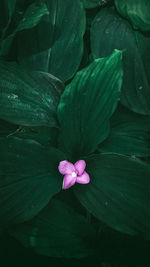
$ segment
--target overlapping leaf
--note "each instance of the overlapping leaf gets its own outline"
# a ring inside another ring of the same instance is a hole
[[[85,29],[85,13],[84,9],[80,0],[72,0],[70,3],[70,0],[46,0],[49,12],[49,15],[34,29],[25,33],[24,32],[18,37],[17,44],[17,59],[20,63],[29,68],[33,70],[39,70],[46,71],[54,75],[64,81],[68,80],[72,77],[79,67],[82,56],[83,48],[83,36]],[[22,37],[25,36],[28,42],[24,43]]]
[[[148,35],[146,36],[139,32],[135,32],[129,23],[125,20],[120,17],[114,10],[106,8],[100,11],[95,18],[91,30],[91,41],[92,53],[95,59],[96,58],[107,56],[115,49],[124,50],[123,57],[124,74],[123,85],[121,91],[121,102],[130,109],[135,112],[143,114],[150,114],[150,81],[149,77],[150,71],[150,58],[149,54],[150,46],[150,38]]]
[[[64,159],[63,153],[53,148],[46,149],[38,143],[32,140],[25,140],[18,138],[12,137],[7,138],[0,138],[0,151],[1,149],[0,158],[0,207],[1,205],[0,214],[0,225],[5,227],[10,224],[17,222],[23,222],[32,218],[39,213],[40,210],[45,207],[53,195],[55,195],[61,189],[61,185],[62,181],[61,176],[58,171],[58,165],[60,161]]]
[[[13,124],[3,120],[0,120],[0,137],[11,137],[9,136],[18,137],[24,139],[31,139],[36,141],[41,144],[45,146],[54,146],[54,148],[57,144],[58,128],[52,127],[43,127],[45,126],[37,127],[27,127]]]
[[[35,2],[28,6],[28,7],[25,12],[23,17],[16,27],[11,33],[11,34],[5,36],[4,32],[3,32],[0,49],[0,55],[3,56],[7,56],[13,40],[17,32],[21,31],[25,29],[29,29],[32,28],[38,24],[41,19],[44,15],[48,14],[48,11],[46,5],[43,3],[37,3]],[[14,5],[10,4],[8,6],[9,10],[13,8],[14,10]]]
[[[10,22],[11,22],[12,16],[14,12],[16,4],[16,0],[10,0],[4,1],[6,0],[1,0],[0,3],[0,33],[1,39],[5,34],[5,32],[9,26]]]
[[[110,121],[110,128],[111,128],[109,137],[99,146],[99,151],[108,152],[114,152],[127,155],[131,155],[141,157],[146,157],[150,156],[150,116],[142,115],[130,111],[122,106],[120,106],[112,117]]]
[[[63,84],[57,79],[49,74],[45,73],[35,72],[27,72],[15,63],[9,63],[1,60],[0,65],[0,118],[8,121],[13,123],[28,126],[38,126],[42,125],[49,126],[57,126],[56,113],[57,106],[59,101],[60,94],[63,88]]]
[[[148,239],[150,239],[150,196],[149,192],[150,186],[150,165],[144,163],[138,160],[133,159],[129,157],[116,154],[100,154],[98,155],[94,155],[86,159],[87,165],[87,171],[90,175],[91,181],[88,185],[76,185],[75,191],[76,195],[84,206],[96,217],[111,227],[119,231],[131,234],[137,234],[143,236]]]
[[[88,154],[94,151],[99,143],[103,141],[108,136],[109,130],[109,119],[116,107],[118,101],[120,88],[122,81],[122,53],[116,49],[109,57],[105,58],[97,59],[86,68],[76,74],[73,80],[66,88],[63,94],[62,94],[58,108],[58,117],[61,128],[59,138],[60,148],[68,153],[73,158]]]
[[[139,29],[143,31],[149,31],[150,29],[150,1],[144,0],[128,0],[124,1],[120,0],[115,0],[115,4],[120,14],[131,21],[135,29]]]
[[[85,8],[94,8],[100,6],[102,6],[108,3],[110,0],[82,0],[83,4],[84,4]]]
[[[18,239],[24,246],[31,248],[40,254],[53,257],[74,258],[79,258],[87,256],[94,252],[94,245],[96,234],[92,226],[88,223],[84,217],[73,210],[71,206],[62,201],[56,199],[52,199],[44,210],[36,217],[30,222],[21,225],[16,227],[11,233],[14,237]]]

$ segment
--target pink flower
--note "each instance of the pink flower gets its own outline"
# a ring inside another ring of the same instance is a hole
[[[90,182],[90,178],[86,171],[84,171],[86,166],[86,164],[84,160],[80,160],[75,163],[74,165],[71,163],[65,160],[60,162],[58,168],[60,173],[64,175],[65,175],[63,181],[62,189],[67,189],[75,184],[75,183],[86,184]]]

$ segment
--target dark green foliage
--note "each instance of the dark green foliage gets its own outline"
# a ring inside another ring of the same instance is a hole
[[[82,57],[83,45],[83,36],[85,29],[85,13],[83,8],[79,0],[72,0],[70,3],[70,0],[47,0],[45,1],[48,6],[49,14],[43,18],[43,19],[39,25],[33,29],[29,31],[25,31],[18,35],[16,42],[17,48],[17,61],[21,64],[33,70],[39,70],[48,72],[65,81],[71,78],[77,70],[79,66]],[[23,37],[28,41],[24,42]]]
[[[111,1],[109,0],[81,0],[83,3],[86,9],[87,8],[94,8],[99,6],[100,7],[107,4],[107,3]]]
[[[112,55],[107,58],[97,59],[87,67],[76,74],[76,75],[70,84],[66,88],[63,94],[62,94],[58,108],[58,118],[61,127],[59,139],[59,147],[74,159],[90,153],[96,149],[98,144],[104,140],[108,136],[109,130],[109,119],[116,107],[118,101],[120,88],[122,81],[122,56],[121,52],[116,50]]]
[[[120,0],[115,0],[115,4],[117,8],[121,15],[128,19],[132,22],[132,24],[135,29],[139,29],[143,31],[149,31],[150,29],[150,1],[146,0],[128,0],[124,1]]]
[[[75,190],[76,195],[84,206],[95,216],[113,228],[122,232],[130,234],[136,234],[144,236],[148,239],[150,239],[150,196],[149,192],[150,184],[150,165],[146,164],[139,160],[117,154],[107,153],[109,154],[104,154],[94,155],[86,159],[87,165],[87,171],[90,175],[91,179],[91,183],[84,186],[80,185],[76,185]]]
[[[150,247],[150,241],[143,241],[150,238],[150,113],[150,6],[149,1],[143,0],[71,0],[0,0],[0,7],[0,229],[1,241],[0,246],[1,266],[7,267],[56,266],[133,267],[150,267],[150,261],[146,259],[146,252],[141,256],[143,251]],[[67,160],[73,163],[82,158],[86,161],[86,170],[90,177],[90,184],[76,184],[68,190],[62,190],[63,177],[58,170],[59,161]],[[6,257],[5,249],[9,250]],[[130,263],[128,257],[132,258]]]
[[[121,102],[126,106],[132,110],[139,113],[144,114],[150,114],[150,78],[149,80],[150,72],[150,36],[148,35],[146,36],[139,32],[133,30],[132,26],[125,20],[120,17],[113,9],[107,8],[100,11],[95,18],[92,25],[91,30],[91,45],[93,57],[96,58],[108,56],[115,48],[119,49],[124,51],[123,56],[123,64],[124,70],[123,85],[121,91]]]
[[[3,56],[7,56],[11,47],[14,37],[17,33],[18,32],[23,30],[32,28],[37,25],[43,16],[48,13],[48,10],[45,4],[43,3],[34,3],[28,6],[28,7],[25,11],[22,17],[16,26],[17,27],[14,27],[11,33],[7,33],[9,32],[9,27],[11,23],[12,15],[15,9],[16,1],[10,0],[8,0],[8,21],[6,25],[6,29],[5,27],[2,32],[0,51],[0,55]]]
[[[103,143],[99,145],[99,151],[104,152],[114,152],[122,154],[131,155],[139,157],[146,157],[150,156],[150,116],[148,116],[140,115],[129,110],[120,105],[113,116],[112,117],[110,121],[110,132],[109,136]]]
[[[62,181],[61,176],[57,170],[59,161],[64,159],[65,155],[61,152],[53,148],[46,149],[41,145],[35,141],[30,139],[28,140],[24,140],[19,138],[11,137],[6,138],[0,138],[0,145],[1,149],[0,160],[0,207],[1,205],[0,214],[0,226],[5,227],[15,222],[22,222],[30,219],[34,217],[49,201],[53,195],[60,191]]]
[[[10,122],[27,126],[42,126],[40,125],[49,126],[57,126],[56,111],[59,100],[60,94],[63,88],[63,84],[59,80],[52,76],[47,73],[35,72],[27,72],[17,64],[9,63],[1,60],[0,65],[0,95],[1,99],[0,106],[0,118],[6,120]]]
[[[11,234],[19,240],[25,247],[29,247],[33,249],[40,254],[48,256],[59,257],[72,258],[81,258],[93,254],[94,250],[94,245],[96,237],[96,233],[93,228],[84,217],[79,214],[75,212],[73,208],[64,202],[56,198],[51,200],[47,206],[37,217],[28,223],[20,225],[10,232]]]

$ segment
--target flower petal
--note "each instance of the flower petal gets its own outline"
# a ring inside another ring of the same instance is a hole
[[[76,180],[76,177],[72,177],[72,175],[68,174],[70,175],[66,174],[64,177],[62,188],[62,189],[66,190],[64,189],[67,189],[75,184]]]
[[[73,164],[65,160],[63,162],[62,160],[59,164],[58,168],[60,173],[63,174],[72,174],[72,172],[75,172],[75,168]]]
[[[86,162],[84,160],[81,160],[77,161],[74,165],[74,166],[78,173],[78,175],[82,175],[84,171],[86,166]]]
[[[87,172],[83,171],[85,172],[80,176],[77,176],[76,181],[78,183],[82,184],[86,184],[90,182],[90,178]]]

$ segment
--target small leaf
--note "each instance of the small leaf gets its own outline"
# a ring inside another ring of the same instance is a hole
[[[91,46],[93,57],[96,58],[108,56],[114,49],[124,50],[123,57],[123,65],[124,69],[123,84],[121,90],[121,102],[127,107],[133,111],[139,113],[143,114],[150,115],[150,82],[149,78],[150,74],[150,58],[149,54],[150,46],[150,39],[149,35],[145,36],[141,33],[133,30],[131,26],[127,21],[123,19],[112,9],[105,8],[98,13],[93,22],[91,29]]]
[[[43,255],[51,257],[76,258],[80,258],[88,256],[94,252],[94,247],[93,245],[95,241],[96,235],[95,231],[82,215],[78,214],[73,208],[64,202],[56,199],[52,199],[44,210],[38,214],[38,216],[28,223],[23,224],[18,226],[11,231],[11,235],[17,239],[26,247],[32,248],[36,252]]]
[[[108,138],[99,146],[99,151],[106,152],[115,152],[121,154],[129,155],[133,155],[139,157],[146,157],[150,156],[150,116],[142,115],[133,112],[129,110],[122,106],[120,106],[112,117],[110,121],[110,134]]]
[[[1,62],[0,63],[0,95],[1,99],[0,106],[0,118],[16,124],[27,126],[39,126],[43,125],[52,127],[57,126],[56,113],[57,106],[59,101],[60,94],[63,88],[63,84],[56,78],[50,74],[37,72],[28,72],[15,63]]]
[[[67,81],[74,75],[78,68],[80,64],[82,58],[83,48],[83,37],[85,30],[85,11],[80,0],[72,0],[70,3],[70,0],[46,0],[47,6],[49,11],[49,15],[45,16],[38,26],[33,29],[29,31],[23,32],[17,36],[17,61],[24,66],[33,70],[39,70],[49,72],[63,81]],[[24,36],[27,41],[24,43]]]
[[[149,31],[150,29],[150,1],[144,0],[128,0],[124,1],[120,0],[115,0],[115,4],[118,11],[121,15],[130,20],[136,30],[138,29],[144,31]]]
[[[74,189],[76,195],[84,206],[95,216],[100,220],[104,222],[109,226],[119,231],[129,234],[135,234],[143,236],[147,239],[150,239],[150,196],[149,192],[150,186],[150,165],[142,162],[142,161],[118,154],[99,154],[86,158],[87,166],[87,171],[90,175],[91,181],[88,185],[75,185]]]
[[[33,140],[25,140],[18,138],[12,137],[7,138],[0,138],[0,152],[1,150],[0,159],[0,207],[1,205],[0,214],[0,227],[4,226],[5,227],[10,224],[14,223],[23,222],[32,218],[39,213],[41,209],[45,207],[53,195],[54,195],[60,191],[62,182],[61,176],[58,171],[58,166],[59,162],[65,158],[64,154],[58,150],[53,148],[46,149],[38,143]]]
[[[76,74],[76,75],[70,84],[66,88],[61,97],[58,109],[58,117],[61,128],[59,139],[60,148],[68,153],[72,158],[88,154],[94,151],[99,143],[103,141],[109,135],[109,119],[117,105],[122,79],[122,55],[120,51],[116,50],[109,57],[96,60],[87,67]]]
[[[48,11],[46,5],[43,3],[40,4],[34,3],[30,5],[29,5],[23,17],[17,26],[9,36],[2,40],[1,45],[0,55],[3,56],[7,56],[13,40],[17,32],[21,31],[25,29],[29,29],[32,28],[38,24],[41,19],[44,15],[48,14]]]

